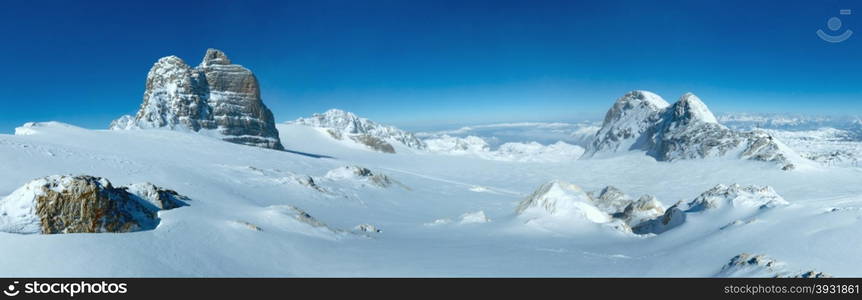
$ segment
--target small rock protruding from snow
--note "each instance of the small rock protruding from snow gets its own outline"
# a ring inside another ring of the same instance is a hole
[[[358,180],[367,182],[379,187],[388,187],[398,182],[383,174],[378,174],[373,172],[368,168],[357,166],[346,166],[334,169],[329,171],[325,176],[326,178],[334,180]]]
[[[140,196],[128,192],[126,188],[115,188],[107,179],[90,176],[59,176],[55,175],[31,181],[0,201],[0,231],[26,234],[39,233],[46,234],[69,233],[126,232],[155,229],[159,222],[157,211],[182,206],[173,201],[182,196],[154,186],[151,190],[144,188]]]
[[[148,183],[138,183],[120,187],[131,194],[138,197],[142,200],[152,204],[159,210],[167,210],[189,205],[184,202],[190,200],[188,197],[181,195],[175,191],[167,189],[164,189],[147,182]]]
[[[755,255],[746,253],[742,253],[733,257],[716,275],[716,277],[762,277],[785,278],[820,278],[833,277],[825,273],[812,270],[806,271],[789,271],[786,263],[778,261],[765,255]]]
[[[383,231],[374,225],[370,224],[360,224],[354,227],[354,231],[369,233],[379,233]]]
[[[234,221],[232,222],[243,227],[250,230],[254,231],[258,231],[259,232],[264,230],[260,227],[256,225],[246,221]]]

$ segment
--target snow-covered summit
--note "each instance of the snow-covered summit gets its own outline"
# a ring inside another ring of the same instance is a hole
[[[380,144],[380,140],[387,143],[399,143],[411,148],[418,149],[426,149],[426,144],[412,133],[397,128],[393,126],[384,125],[365,118],[360,117],[350,112],[337,109],[331,109],[321,114],[314,114],[310,117],[304,118],[300,118],[290,123],[314,127],[327,129],[332,137],[339,139],[343,139],[346,137],[369,146],[372,144]],[[387,149],[385,145],[379,145],[375,148]],[[382,152],[395,152],[393,150]],[[391,145],[387,148],[391,149]]]
[[[272,113],[262,102],[257,79],[251,71],[240,65],[233,64],[221,50],[208,49],[200,65],[192,68],[177,56],[170,56],[159,59],[149,71],[142,104],[135,116],[123,116],[111,123],[110,129],[117,130],[160,128],[198,132],[208,132],[229,142],[275,149],[283,150],[274,121]]]
[[[633,150],[642,151],[660,161],[714,157],[733,157],[779,163],[785,169],[793,169],[801,160],[800,156],[764,131],[736,131],[719,124],[716,118],[700,98],[691,93],[685,93],[674,105],[666,106],[659,96],[641,91],[633,91],[617,100],[607,114],[602,127],[587,148],[583,158]]]
[[[599,152],[618,152],[630,150],[638,144],[644,142],[641,137],[656,123],[660,112],[671,105],[659,96],[651,92],[638,90],[630,92],[619,98],[607,112],[601,128],[596,134],[594,139],[588,146],[585,155],[589,157]]]

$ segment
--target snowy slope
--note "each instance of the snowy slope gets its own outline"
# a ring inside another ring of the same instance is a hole
[[[5,251],[0,263],[0,274],[11,277],[42,276],[731,276],[738,273],[722,269],[740,253],[765,254],[783,263],[783,270],[816,270],[836,276],[860,276],[862,236],[858,234],[862,212],[862,169],[853,167],[824,167],[785,172],[763,162],[718,158],[660,162],[638,153],[624,154],[604,159],[562,161],[554,163],[530,163],[489,160],[467,155],[439,155],[394,144],[397,154],[368,151],[332,138],[317,128],[299,125],[278,125],[287,152],[228,143],[212,137],[160,129],[128,131],[87,130],[60,123],[36,123],[17,131],[20,135],[0,135],[0,199],[33,179],[53,175],[81,174],[103,177],[120,186],[146,181],[189,197],[188,205],[157,213],[160,221],[156,229],[118,234],[59,234],[51,235],[0,233],[0,245]],[[613,185],[629,195],[652,195],[667,208],[680,200],[690,201],[720,184],[769,186],[788,203],[739,222],[722,212],[689,214],[682,225],[656,235],[624,234],[612,227],[600,226],[587,231],[545,231],[531,229],[516,212],[518,204],[545,183],[560,179],[592,192]]]

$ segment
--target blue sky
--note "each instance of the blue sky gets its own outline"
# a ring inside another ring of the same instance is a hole
[[[90,128],[102,128],[119,115],[134,113],[141,101],[147,71],[160,56],[177,55],[196,66],[207,47],[223,49],[233,61],[254,70],[261,83],[264,101],[280,122],[338,107],[383,122],[416,129],[438,125],[522,121],[563,121],[601,118],[613,101],[630,89],[654,90],[671,102],[688,90],[697,94],[716,112],[743,111],[862,115],[862,8],[859,1],[761,1],[757,0],[709,1],[440,1],[319,1],[17,1],[5,3],[0,15],[3,67],[0,73],[0,132],[8,132],[24,122],[56,120]],[[814,34],[817,29],[827,30],[826,21],[831,17],[841,17],[843,28],[861,32],[841,44],[823,42]],[[839,15],[839,9],[853,9],[853,15]]]

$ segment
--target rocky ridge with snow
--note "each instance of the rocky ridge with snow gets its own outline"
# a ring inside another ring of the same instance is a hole
[[[828,278],[833,276],[829,274],[813,270],[803,271],[792,271],[786,263],[762,254],[756,254],[742,253],[732,258],[716,275],[718,277],[762,277],[785,278]]]
[[[315,114],[307,118],[300,118],[289,123],[326,129],[329,134],[334,138],[339,140],[350,139],[358,143],[365,145],[374,150],[387,153],[395,153],[395,150],[391,143],[400,143],[407,147],[421,150],[426,148],[426,144],[412,133],[397,128],[392,126],[384,125],[342,110],[335,109],[331,109],[322,114]]]
[[[749,221],[736,220],[730,224],[740,224],[751,223],[752,217],[762,210],[780,206],[785,206],[790,204],[771,187],[755,185],[742,186],[738,184],[725,185],[719,184],[690,201],[681,201],[667,209],[665,213],[659,217],[641,223],[633,227],[634,232],[640,234],[659,234],[683,224],[686,220],[687,214],[707,212],[718,210],[733,210]]]

